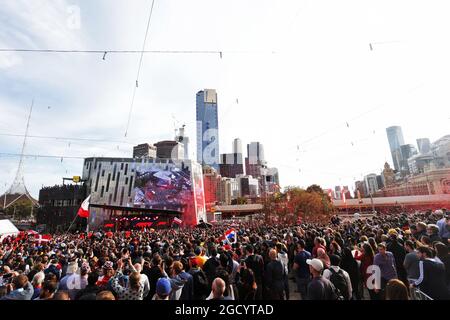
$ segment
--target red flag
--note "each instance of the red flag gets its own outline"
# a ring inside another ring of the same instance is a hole
[[[83,202],[81,205],[81,206],[77,213],[79,217],[84,218],[88,218],[89,216],[89,205],[90,205],[89,201],[91,196],[89,195]]]
[[[39,243],[39,244],[49,242],[52,238],[52,236],[48,234],[45,235],[35,234],[34,233],[35,241]]]

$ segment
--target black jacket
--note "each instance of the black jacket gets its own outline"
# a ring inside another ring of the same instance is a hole
[[[449,290],[446,285],[445,278],[445,268],[443,264],[432,261],[428,260],[422,260],[419,262],[420,278],[418,279],[419,285],[420,290],[435,300],[445,300],[450,298]]]
[[[267,264],[267,268],[265,272],[265,286],[269,292],[273,291],[275,293],[282,293],[284,290],[284,270],[283,266],[281,262],[277,260],[273,260]]]

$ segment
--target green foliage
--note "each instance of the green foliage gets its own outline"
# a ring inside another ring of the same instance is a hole
[[[19,200],[7,208],[6,209],[6,214],[12,216],[16,219],[23,219],[28,218],[31,216],[32,212],[32,205],[31,201],[25,200]]]

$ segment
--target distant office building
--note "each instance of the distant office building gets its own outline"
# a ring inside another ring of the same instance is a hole
[[[233,153],[223,154],[220,155],[220,159],[219,170],[222,177],[234,178],[238,175],[244,174],[244,168],[242,150],[241,143],[240,139],[235,139],[233,142]]]
[[[233,144],[233,151],[232,151],[233,153],[242,154],[242,142],[239,138],[235,138],[237,139],[234,139]]]
[[[434,158],[431,153],[427,153],[429,154],[419,154],[414,156],[409,159],[408,158],[408,162],[409,172],[414,175],[416,174],[420,174],[425,172],[433,162]]]
[[[184,159],[184,149],[183,145],[179,142],[170,140],[165,140],[167,141],[161,141],[155,144],[155,145],[157,149],[157,158],[163,159],[182,160]]]
[[[335,193],[334,191],[335,198],[336,200],[340,200],[342,197],[342,190],[341,186],[335,186]]]
[[[382,189],[384,187],[383,176],[382,174],[378,175],[377,176],[377,183],[378,189]]]
[[[280,184],[279,177],[279,173],[277,168],[273,167],[267,169],[266,181],[269,182],[279,185]]]
[[[365,192],[364,181],[356,181],[355,184],[355,198],[358,198],[358,192],[359,190],[359,195],[361,198],[365,198]]]
[[[279,176],[278,169],[273,167],[271,168],[263,168],[263,175],[259,178],[258,179],[260,182],[260,192],[262,196],[266,193],[271,193],[278,192],[280,189]]]
[[[247,145],[247,155],[250,164],[264,164],[265,162],[264,152],[264,148],[262,144],[259,142],[251,142],[251,143]]]
[[[243,163],[242,154],[238,153],[233,153],[229,154],[221,154],[220,157],[220,164],[219,166],[220,170],[220,174],[224,177],[234,178],[238,175],[240,175],[244,174],[244,167]]]
[[[450,135],[447,135],[443,137],[434,142],[431,147],[431,152],[434,159],[433,161],[436,168],[440,169],[441,168],[446,168],[450,167]]]
[[[260,194],[259,184],[259,180],[248,175],[244,176],[238,176],[237,179],[239,187],[239,196],[242,197],[246,197],[255,198],[259,196]]]
[[[419,154],[423,154],[421,155],[428,154],[431,150],[431,144],[430,139],[426,138],[421,138],[416,140],[418,148]]]
[[[197,161],[203,165],[209,165],[213,167],[217,170],[219,170],[219,138],[217,94],[214,89],[204,89],[206,90],[199,91],[196,96],[196,110],[197,132]]]
[[[375,174],[369,174],[364,177],[365,189],[365,194],[368,195],[374,194],[379,189],[377,175]]]
[[[393,162],[395,170],[400,171],[401,164],[400,163],[402,156],[400,148],[404,144],[404,140],[402,130],[400,126],[393,126],[386,129],[388,139]]]
[[[157,148],[153,145],[147,143],[143,143],[133,147],[133,158],[142,158],[146,157],[155,158],[157,157]]]
[[[352,197],[348,186],[343,186],[341,194],[341,196],[343,192],[345,195],[345,199],[351,199]]]
[[[414,156],[417,155],[417,150],[414,145],[410,144],[405,144],[400,147],[401,155],[400,167],[400,171],[402,175],[406,175],[410,173],[409,169],[408,160],[409,159]]]
[[[185,136],[185,127],[184,125],[178,130],[178,134],[175,138],[175,142],[176,141],[182,144],[184,149],[184,159],[189,159],[189,137]]]
[[[233,178],[229,178],[223,177],[221,180],[219,184],[218,193],[218,200],[220,204],[227,205],[231,205],[232,201],[238,198],[239,196],[239,186],[237,180]]]
[[[264,155],[264,150],[263,145],[259,142],[252,142],[247,145],[247,156],[245,160],[245,169],[246,175],[250,175],[256,178],[262,177],[264,174],[264,170],[266,163]]]
[[[423,195],[429,195],[450,194],[450,168],[435,168],[434,164],[432,164],[429,170],[424,173],[420,173],[412,176],[406,181],[403,181],[391,186],[385,188],[378,192],[379,196],[386,197],[406,196]]]

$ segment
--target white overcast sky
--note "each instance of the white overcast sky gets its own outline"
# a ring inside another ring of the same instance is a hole
[[[220,153],[230,152],[233,138],[239,137],[246,143],[259,140],[265,147],[265,154],[270,166],[279,167],[281,186],[319,184],[326,188],[341,185],[354,185],[354,181],[371,172],[379,173],[385,161],[391,161],[385,128],[391,125],[402,125],[406,142],[415,144],[415,138],[428,137],[433,141],[449,133],[450,109],[450,82],[449,1],[329,0],[222,0],[156,0],[147,45],[147,50],[218,50],[224,52],[221,60],[219,55],[145,54],[128,137],[124,138],[127,117],[136,76],[139,55],[108,54],[104,62],[101,55],[64,54],[0,53],[0,133],[24,134],[31,98],[36,99],[29,134],[40,135],[125,140],[129,142],[152,142],[173,138],[175,116],[178,125],[186,123],[191,142],[190,150],[195,152],[195,93],[204,88],[217,88],[219,100]],[[63,49],[141,49],[151,0],[0,0],[0,48]],[[29,139],[25,153],[64,156],[131,156],[131,144],[115,143],[70,142],[57,140]],[[27,187],[36,198],[41,186],[59,184],[62,177],[81,174],[82,160],[26,158],[24,171]],[[7,190],[13,179],[20,158],[0,156],[0,193]],[[22,138],[0,136],[0,153],[20,153]],[[80,29],[72,29],[71,6],[79,6],[81,20]]]

